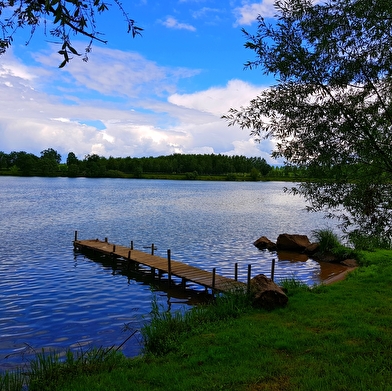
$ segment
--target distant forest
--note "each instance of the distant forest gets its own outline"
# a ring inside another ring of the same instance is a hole
[[[167,156],[137,158],[133,157],[101,157],[96,154],[88,155],[82,160],[78,159],[73,152],[69,152],[65,163],[61,163],[61,155],[55,150],[51,148],[41,151],[41,157],[24,151],[7,153],[0,152],[0,175],[41,176],[85,177],[98,178],[160,178],[183,179],[240,180],[260,180],[269,178],[290,177],[294,175],[293,170],[286,167],[274,167],[269,165],[263,157],[228,156],[219,154],[175,154]]]

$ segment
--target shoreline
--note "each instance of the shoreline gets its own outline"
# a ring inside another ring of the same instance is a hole
[[[322,281],[322,284],[327,285],[334,284],[332,283],[338,282],[344,280],[349,273],[357,269],[359,267],[357,266],[353,267],[349,267],[345,270],[341,272],[331,276],[327,278]]]

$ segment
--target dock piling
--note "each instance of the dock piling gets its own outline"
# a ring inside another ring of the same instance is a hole
[[[275,267],[275,259],[272,259],[271,272],[271,280],[274,281]]]
[[[167,251],[168,268],[168,282],[170,288],[171,282],[171,251],[169,248]]]
[[[250,291],[251,275],[251,264],[249,264],[248,267],[247,283],[247,288],[249,294]]]

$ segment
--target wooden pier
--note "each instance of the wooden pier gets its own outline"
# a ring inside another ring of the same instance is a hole
[[[235,275],[234,279],[218,275],[217,276],[215,267],[211,272],[192,266],[171,259],[171,252],[167,249],[167,258],[154,255],[155,246],[151,245],[151,254],[133,249],[133,243],[128,247],[109,243],[107,239],[103,241],[97,239],[89,240],[78,240],[77,236],[77,232],[75,232],[74,248],[78,250],[87,250],[95,252],[121,260],[130,266],[131,262],[149,267],[151,270],[151,275],[160,279],[163,274],[167,274],[169,286],[173,276],[181,279],[181,285],[185,290],[187,282],[192,282],[202,286],[213,291],[219,291],[223,292],[240,289],[247,289],[247,284],[237,281],[237,264],[235,268]],[[248,287],[250,280],[250,269],[248,266]]]

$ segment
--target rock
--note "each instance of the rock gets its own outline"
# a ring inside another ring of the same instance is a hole
[[[284,233],[286,234],[281,234],[278,236],[276,245],[278,250],[304,251],[307,247],[311,245],[311,243],[306,235],[290,234],[288,234]]]
[[[319,251],[320,246],[319,243],[311,243],[310,245],[305,248],[304,253],[308,255],[312,255]]]
[[[276,244],[269,240],[267,237],[263,236],[262,236],[253,243],[257,248],[261,250],[266,249],[270,250],[268,251],[272,251],[276,250]]]
[[[288,301],[288,297],[281,288],[269,278],[262,274],[260,274],[251,279],[251,292],[253,299],[253,306],[258,308],[262,308],[270,310],[278,307],[282,307],[286,305]]]
[[[341,264],[351,268],[358,267],[358,263],[357,262],[355,259],[347,259],[343,261],[342,260]]]
[[[335,263],[339,263],[339,258],[335,255],[332,253],[328,251],[322,253],[321,252],[317,252],[312,255],[312,258],[317,261],[320,262]]]

